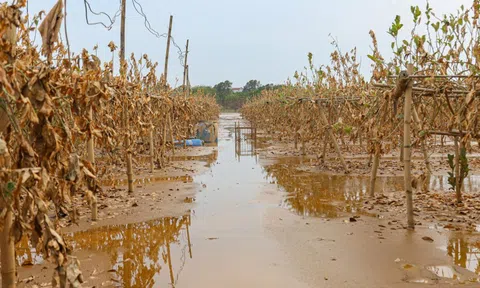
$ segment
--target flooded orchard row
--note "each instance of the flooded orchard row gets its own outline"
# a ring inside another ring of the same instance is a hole
[[[194,182],[198,187],[193,210],[183,217],[169,217],[139,223],[101,227],[65,235],[76,251],[101,252],[107,254],[111,269],[107,272],[112,275],[105,285],[128,287],[155,287],[168,284],[174,287],[204,287],[216,282],[214,273],[221,273],[219,283],[228,278],[228,283],[241,283],[236,286],[251,285],[258,287],[310,287],[289,272],[295,266],[282,250],[279,243],[264,226],[270,221],[265,215],[270,209],[280,206],[289,210],[295,215],[328,218],[334,218],[360,212],[361,203],[367,191],[369,179],[363,176],[332,175],[303,172],[298,167],[308,161],[301,158],[280,158],[275,163],[262,166],[256,153],[250,153],[254,146],[250,137],[241,137],[239,144],[233,135],[235,122],[241,120],[238,114],[222,114],[220,121],[218,152],[205,156],[178,156],[172,161],[204,161],[210,166],[208,172],[193,176],[136,179],[137,184],[154,184],[160,182]],[[451,233],[438,248],[439,253],[449,256],[453,265],[464,268],[478,275],[480,271],[480,241],[473,241],[471,235]],[[403,177],[379,177],[376,184],[379,192],[399,191],[403,189]],[[18,258],[20,264],[43,262],[33,249],[25,248]],[[431,188],[445,188],[448,184],[447,176],[435,175],[430,182]],[[464,189],[468,191],[478,191],[479,176],[472,176],[465,181]],[[439,271],[431,267],[430,271],[442,278],[455,278],[455,274]],[[125,185],[122,179],[102,183],[111,186]],[[267,201],[262,200],[266,191],[275,196]],[[247,282],[239,271],[252,273]],[[23,247],[29,246],[22,242]]]

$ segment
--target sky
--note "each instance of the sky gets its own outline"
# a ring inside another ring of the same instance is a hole
[[[343,53],[356,47],[362,63],[362,73],[369,77],[371,61],[365,56],[371,52],[370,29],[376,32],[380,50],[384,56],[390,56],[391,37],[386,33],[396,15],[401,15],[405,34],[411,27],[411,18],[410,6],[417,5],[424,10],[427,0],[235,0],[178,0],[174,1],[152,0],[137,0],[142,6],[152,28],[162,34],[168,31],[169,16],[174,15],[172,34],[178,46],[185,50],[186,39],[190,40],[190,52],[188,58],[191,85],[213,85],[226,80],[233,82],[233,87],[243,87],[248,80],[255,79],[264,84],[281,84],[293,76],[296,70],[302,70],[308,64],[307,53],[313,52],[315,66],[328,64],[330,55],[334,48],[331,44],[331,37],[337,39]],[[107,46],[110,41],[120,44],[120,20],[116,22],[110,32],[101,26],[90,26],[85,22],[84,0],[67,0],[68,34],[72,52],[79,53],[84,47],[92,53],[94,45],[98,45],[97,57],[108,62],[112,56]],[[127,0],[126,35],[126,55],[133,53],[138,56],[148,54],[150,58],[159,63],[158,76],[163,72],[166,43],[166,38],[157,38],[145,29],[143,18],[134,9],[132,0]],[[169,72],[169,81],[172,86],[182,85],[183,69],[176,48],[172,46],[170,51]],[[453,13],[463,4],[470,7],[473,0],[431,0],[430,4],[438,14]],[[94,11],[101,11],[113,15],[119,8],[121,0],[89,0]],[[49,10],[58,0],[29,0],[29,12],[31,16],[42,10]],[[90,22],[107,21],[108,18],[89,14]]]

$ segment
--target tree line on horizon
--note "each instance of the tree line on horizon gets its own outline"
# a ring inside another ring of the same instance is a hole
[[[284,85],[280,85],[270,84],[263,85],[257,80],[250,80],[243,86],[243,90],[240,92],[233,92],[232,81],[226,80],[213,86],[208,86],[204,85],[192,87],[192,94],[200,92],[208,94],[214,94],[217,101],[222,107],[223,109],[230,110],[236,110],[240,109],[247,100],[255,96],[260,94],[263,90],[270,89],[278,89]]]

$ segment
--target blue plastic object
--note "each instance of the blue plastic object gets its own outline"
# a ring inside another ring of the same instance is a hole
[[[188,139],[190,140],[186,140],[186,146],[203,146],[203,141],[199,139]]]

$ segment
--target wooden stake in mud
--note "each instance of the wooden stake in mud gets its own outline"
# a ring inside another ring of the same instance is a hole
[[[13,235],[14,223],[14,213],[12,207],[7,207],[6,198],[4,198],[0,203],[0,207],[1,211],[6,211],[3,221],[3,226],[0,232],[0,258],[2,283],[1,287],[10,288],[16,288],[16,273],[15,248]],[[12,23],[3,36],[3,39],[11,43],[12,51],[14,51],[17,40],[17,32],[16,27]],[[5,148],[0,151],[0,162],[4,163],[6,168],[11,166],[10,155],[5,141],[1,137],[0,140]],[[0,134],[6,130],[9,125],[9,116],[4,110],[0,110]],[[3,187],[6,187],[6,183],[0,181],[0,190],[2,194]],[[7,61],[11,63],[12,58]]]
[[[15,288],[16,286],[15,280],[16,276],[16,270],[14,240],[11,232],[13,228],[13,220],[14,214],[12,210],[8,209],[5,216],[3,228],[1,232],[0,239],[1,263],[2,287],[11,288]]]
[[[327,134],[331,141],[340,160],[345,171],[345,173],[349,173],[349,170],[336,140],[329,122],[324,111],[321,103],[318,103],[320,118],[321,122],[324,122],[322,123],[326,128]]]
[[[411,171],[411,131],[412,97],[412,93],[413,81],[408,81],[407,87],[405,93],[404,116],[404,158],[404,182],[406,195],[407,207],[407,225],[408,229],[414,229],[413,206],[413,197]],[[408,64],[407,69],[408,76],[413,74],[413,64]]]
[[[128,189],[128,193],[133,193],[133,178],[132,163],[132,159],[129,134],[130,134],[129,126],[128,107],[128,102],[127,95],[124,95],[125,102],[124,105],[124,112],[123,114],[125,126],[127,133],[125,138],[126,152],[127,171]],[[121,74],[126,82],[126,73],[125,50],[125,30],[126,8],[126,0],[122,0],[121,26],[120,56],[121,64]]]
[[[454,138],[455,152],[455,167],[454,171],[455,175],[455,189],[457,201],[457,203],[462,203],[461,186],[462,182],[460,181],[462,180],[460,176],[460,150],[458,137],[457,136]]]
[[[377,172],[380,160],[381,154],[381,144],[379,139],[378,138],[378,132],[375,128],[374,135],[375,133],[374,145],[374,149],[375,149],[372,168],[371,173],[370,183],[369,192],[369,196],[373,197],[375,193],[375,185],[377,177]]]

